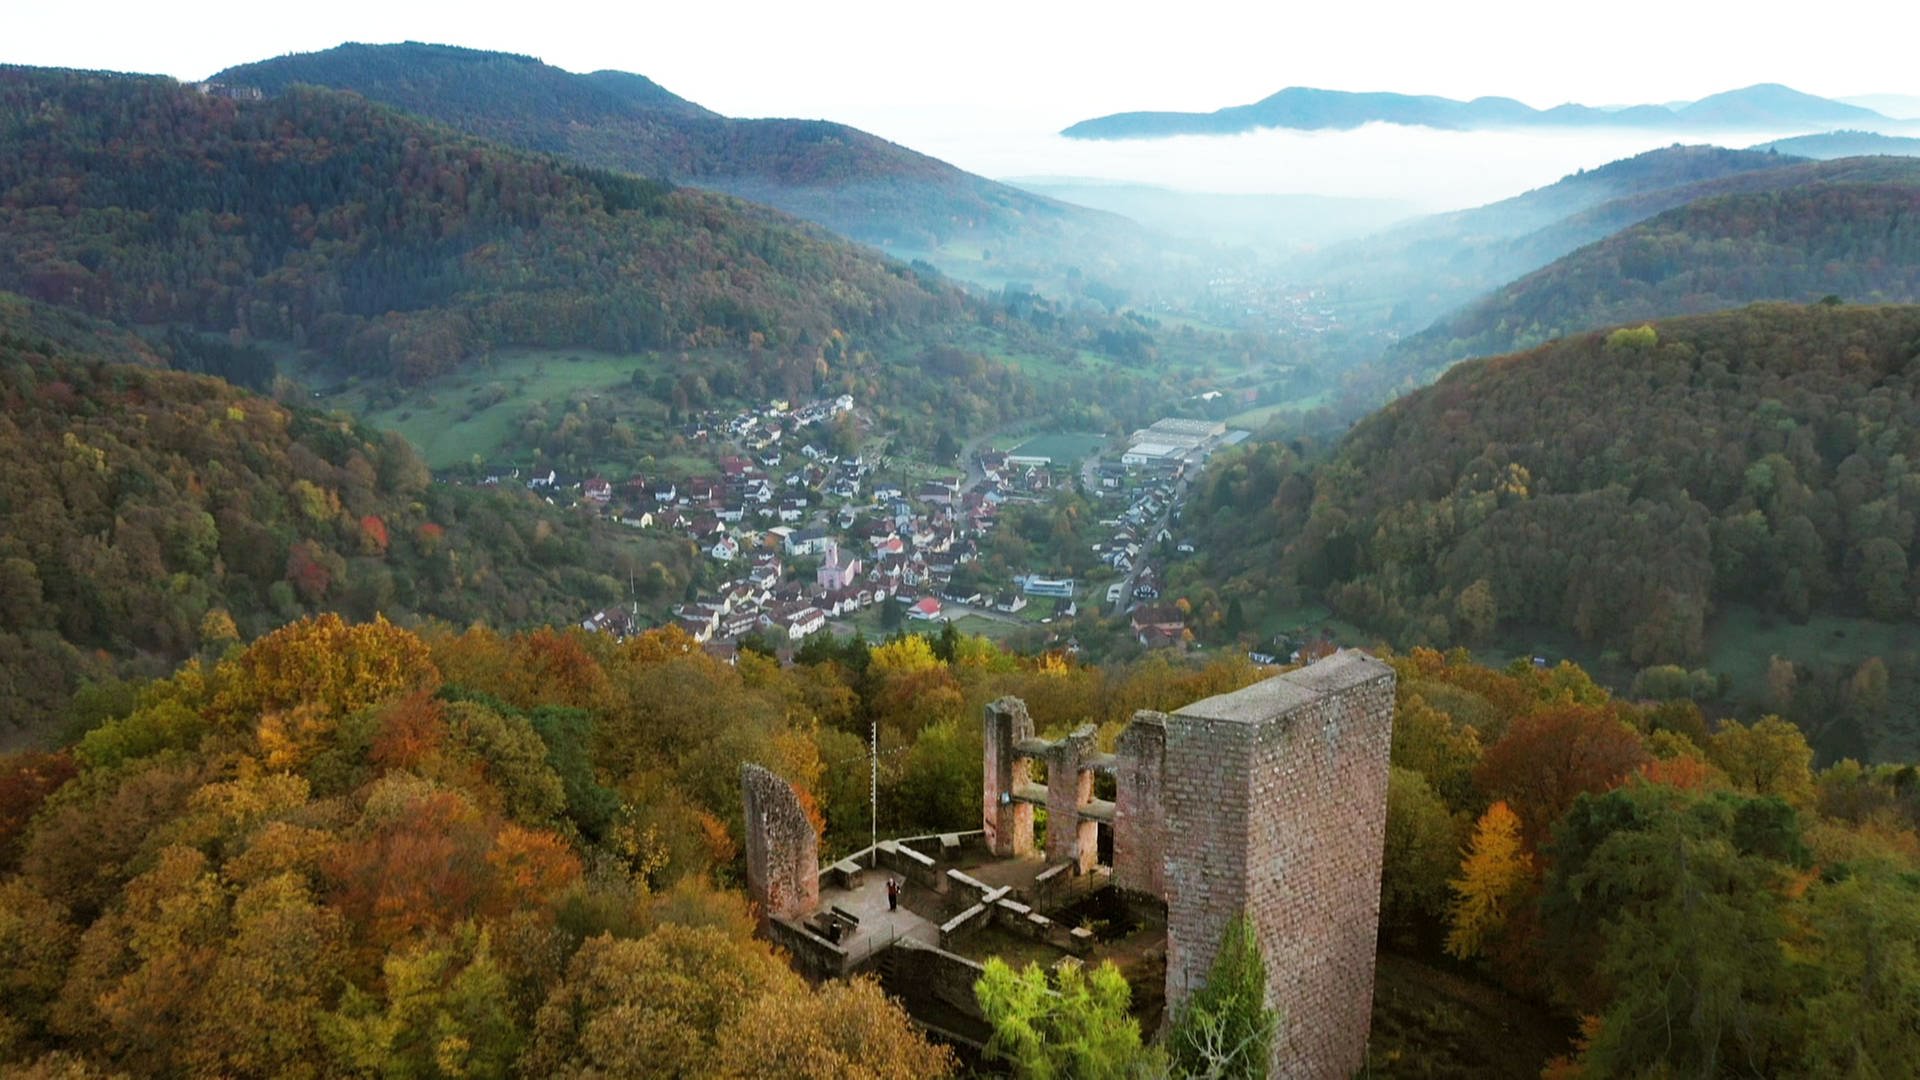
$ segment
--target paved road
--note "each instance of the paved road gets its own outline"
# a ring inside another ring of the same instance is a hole
[[[981,451],[999,432],[993,432],[974,437],[966,442],[961,449],[961,460],[964,470],[963,494],[971,491],[980,486],[985,480],[985,473],[979,461]]]

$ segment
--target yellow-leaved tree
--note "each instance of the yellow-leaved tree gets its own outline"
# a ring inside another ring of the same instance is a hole
[[[1449,907],[1449,932],[1445,948],[1456,958],[1467,959],[1478,954],[1486,942],[1506,925],[1514,903],[1533,876],[1533,863],[1522,842],[1520,819],[1503,800],[1493,803],[1477,822],[1459,877],[1448,882],[1456,897]]]

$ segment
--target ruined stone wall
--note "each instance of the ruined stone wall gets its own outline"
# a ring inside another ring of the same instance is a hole
[[[794,789],[783,779],[759,765],[742,763],[741,772],[745,822],[745,857],[748,894],[765,929],[770,920],[782,918],[801,919],[819,907],[818,839]]]
[[[1033,851],[1033,805],[1009,801],[1016,786],[1027,784],[1030,772],[1028,762],[1016,754],[1014,744],[1033,737],[1033,725],[1024,702],[1012,697],[997,700],[986,707],[984,719],[983,828],[988,849],[997,857],[1025,856]]]
[[[1347,1077],[1363,1064],[1370,1017],[1394,687],[1392,668],[1359,652],[1345,651],[1296,672],[1188,706],[1169,718],[1163,784],[1167,842],[1165,866],[1169,929],[1167,999],[1170,1010],[1204,981],[1227,923],[1243,910],[1252,919],[1267,963],[1269,1002],[1283,1015],[1269,1074],[1275,1077]]]
[[[1050,746],[1046,754],[1048,815],[1046,838],[1046,858],[1051,863],[1072,863],[1077,874],[1091,871],[1097,857],[1097,822],[1079,819],[1079,811],[1091,801],[1093,789],[1093,773],[1085,764],[1094,744],[1096,728],[1088,723]]]
[[[1115,750],[1115,819],[1113,829],[1113,884],[1122,889],[1159,898],[1165,896],[1164,849],[1163,767],[1166,741],[1166,715],[1142,710],[1121,733]]]

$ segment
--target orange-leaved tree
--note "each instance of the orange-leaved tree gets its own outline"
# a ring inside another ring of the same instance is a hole
[[[1522,896],[1533,878],[1533,860],[1521,841],[1521,821],[1505,802],[1494,802],[1476,824],[1460,877],[1448,882],[1456,897],[1449,908],[1449,931],[1446,944],[1447,951],[1461,960],[1473,957],[1506,926],[1516,901]]]
[[[1528,848],[1536,852],[1549,837],[1552,826],[1582,793],[1603,793],[1619,785],[1648,758],[1638,734],[1608,707],[1561,703],[1523,716],[1514,721],[1502,738],[1487,749],[1474,773],[1477,784],[1488,797],[1506,802],[1519,819]]]

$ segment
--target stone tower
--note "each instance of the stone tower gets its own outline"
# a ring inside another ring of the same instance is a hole
[[[1165,718],[1160,790],[1164,831],[1164,894],[1168,910],[1167,1001],[1170,1012],[1205,981],[1229,921],[1243,913],[1250,918],[1262,947],[1268,976],[1267,1000],[1281,1015],[1269,1072],[1272,1077],[1348,1077],[1364,1064],[1371,1008],[1395,677],[1391,667],[1358,651],[1344,651],[1300,670],[1188,706]]]

